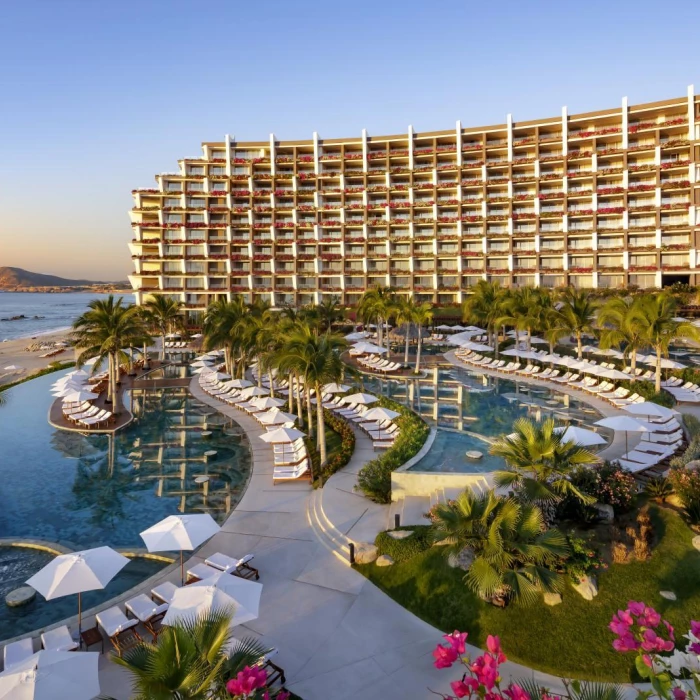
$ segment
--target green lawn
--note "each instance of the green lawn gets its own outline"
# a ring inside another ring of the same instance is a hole
[[[565,590],[563,603],[555,608],[539,604],[529,607],[512,604],[503,610],[481,602],[462,582],[463,571],[449,569],[439,548],[435,547],[405,562],[381,569],[373,565],[357,566],[360,571],[389,595],[418,616],[444,631],[469,631],[469,642],[483,646],[487,634],[499,635],[508,658],[540,670],[562,676],[621,682],[631,680],[633,656],[617,654],[610,646],[614,635],[606,628],[614,612],[625,607],[628,600],[641,600],[653,606],[676,627],[678,640],[688,631],[690,618],[700,619],[700,553],[691,546],[692,532],[674,511],[652,507],[651,513],[658,542],[649,561],[612,566],[599,576],[599,595],[592,601],[586,601],[571,589]],[[679,597],[676,602],[667,601],[658,594],[662,590],[672,590]]]
[[[327,426],[326,425],[325,431],[326,443],[326,447],[328,458],[336,451],[340,449],[342,442],[340,435],[336,432]]]

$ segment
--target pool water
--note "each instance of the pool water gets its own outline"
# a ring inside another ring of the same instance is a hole
[[[589,425],[601,416],[590,406],[567,394],[501,377],[493,377],[467,369],[446,365],[429,371],[429,376],[423,379],[408,378],[397,380],[374,378],[363,378],[366,391],[384,395],[409,407],[423,417],[438,433],[427,455],[409,469],[413,471],[458,472],[468,473],[489,471],[505,468],[502,459],[488,455],[489,443],[502,434],[512,432],[512,425],[517,418],[526,417],[538,420],[552,416],[561,425]],[[465,453],[469,450],[477,450],[485,454],[479,461],[467,460]]]
[[[47,601],[39,593],[29,605],[16,608],[8,608],[4,603],[5,596],[11,591],[23,585],[25,581],[51,561],[53,555],[47,552],[33,549],[0,546],[0,640],[23,634],[48,625],[58,620],[73,616],[77,613],[77,596],[69,596]],[[145,579],[157,573],[165,564],[157,561],[143,558],[135,558],[130,561],[105,589],[87,592],[82,595],[82,606],[84,611],[129,590]]]
[[[234,422],[192,397],[186,388],[134,389],[130,398],[135,421],[117,435],[85,435],[56,430],[46,422],[51,401],[50,386],[61,374],[50,374],[4,392],[7,400],[0,410],[0,538],[31,538],[63,544],[73,550],[108,544],[116,548],[144,547],[139,532],[170,514],[185,512],[208,512],[220,523],[242,495],[251,467],[250,449],[244,433]],[[153,562],[134,561],[132,582],[153,572]],[[0,602],[0,639],[9,636],[5,606]],[[207,483],[198,483],[195,478],[207,476]],[[0,570],[0,586],[7,578]],[[116,582],[129,573],[117,575]]]
[[[148,379],[177,378],[175,379],[187,378],[193,376],[192,368],[188,365],[184,365],[171,363],[154,370],[143,376],[143,378]]]

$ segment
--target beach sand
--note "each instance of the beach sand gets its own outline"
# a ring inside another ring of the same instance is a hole
[[[0,343],[0,385],[13,382],[31,375],[55,361],[69,362],[75,360],[75,353],[73,348],[67,347],[64,352],[52,357],[41,358],[39,356],[48,350],[26,351],[27,347],[34,344],[55,342],[67,339],[68,331],[59,331],[38,336],[34,339],[26,338],[15,339]],[[15,371],[5,371],[5,366],[15,365],[23,369]]]

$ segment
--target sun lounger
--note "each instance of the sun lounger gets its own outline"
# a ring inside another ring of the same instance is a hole
[[[243,578],[254,578],[257,580],[260,578],[258,569],[254,568],[250,564],[254,557],[254,554],[248,554],[241,558],[237,559],[221,553],[216,553],[205,560],[206,564],[218,570],[237,575]]]
[[[66,652],[75,650],[79,648],[79,643],[73,639],[67,626],[62,626],[45,632],[41,634],[41,640],[42,648],[46,650]]]
[[[167,581],[151,589],[151,597],[163,603],[171,603],[174,595],[178,588],[174,583]]]
[[[275,467],[273,471],[273,482],[285,480],[289,481],[298,479],[307,474],[309,467],[308,459],[306,459],[293,470],[287,470],[283,468]]]
[[[128,619],[124,613],[116,605],[106,610],[102,611],[96,615],[97,622],[109,638],[115,650],[120,657],[125,650],[133,647],[142,640],[135,628],[140,621],[136,619]]]
[[[146,595],[142,593],[131,599],[125,603],[127,613],[131,613],[137,620],[141,622],[155,640],[159,632],[159,628],[155,628],[162,620],[168,609],[169,603],[156,604],[153,600]]]
[[[6,671],[17,665],[33,655],[33,642],[31,638],[25,638],[5,645],[4,650],[4,670]]]

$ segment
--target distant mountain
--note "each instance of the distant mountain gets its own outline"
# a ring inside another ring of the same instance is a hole
[[[109,284],[106,282],[102,282],[87,280],[68,279],[57,276],[37,273],[14,267],[0,267],[0,289],[12,289],[28,287],[68,287],[89,286],[99,284]]]

